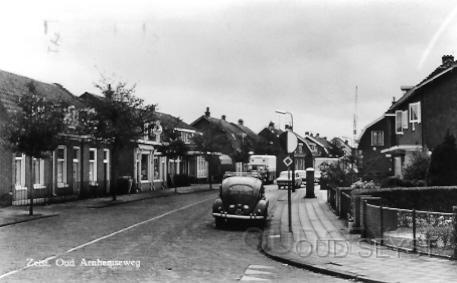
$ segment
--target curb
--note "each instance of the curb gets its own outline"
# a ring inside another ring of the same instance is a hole
[[[267,238],[270,234],[271,226],[268,226],[263,232],[259,249],[264,255],[276,261],[290,265],[296,267],[308,270],[317,273],[333,276],[339,278],[371,283],[387,283],[387,281],[383,281],[379,280],[371,279],[364,276],[349,272],[346,272],[329,268],[320,267],[313,264],[300,261],[282,256],[276,255],[267,251],[268,245],[263,243],[268,243]]]
[[[0,224],[0,227],[8,226],[11,225],[18,224],[35,220],[52,217],[60,215],[57,213],[55,214],[43,215],[34,217],[32,218],[15,221],[4,223]]]

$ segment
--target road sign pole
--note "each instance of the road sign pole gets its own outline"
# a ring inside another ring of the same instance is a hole
[[[289,186],[288,184],[288,222],[289,232],[293,233],[292,232],[292,224],[291,207],[291,184],[292,183],[288,182]],[[290,172],[290,170],[288,170],[288,175]],[[290,169],[290,167],[287,168]],[[290,176],[291,175],[287,176],[290,177]]]

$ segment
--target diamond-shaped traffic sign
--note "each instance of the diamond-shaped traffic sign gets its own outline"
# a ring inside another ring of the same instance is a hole
[[[293,160],[288,156],[287,157],[283,159],[283,163],[288,167],[292,164]]]

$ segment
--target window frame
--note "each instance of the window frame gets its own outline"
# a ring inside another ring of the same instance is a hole
[[[105,148],[104,150],[103,148],[103,164],[107,164],[107,173],[106,171],[107,176],[105,176],[105,178],[108,182],[110,179],[110,173],[111,175],[110,166],[110,150]]]
[[[416,101],[418,102],[410,103],[409,106],[409,122],[413,124],[416,123],[421,123],[421,105],[420,101]],[[415,112],[417,117],[416,118],[418,119],[413,119],[412,115],[413,115],[414,112],[411,110],[416,107],[417,107],[416,112]]]
[[[67,165],[67,161],[68,157],[67,148],[65,145],[59,145],[55,151],[56,155],[56,177],[57,187],[66,187],[68,186]],[[62,180],[59,180],[59,176],[58,172],[59,168],[59,163],[62,163]],[[59,150],[63,150],[63,158],[59,158]]]
[[[26,184],[25,181],[25,154],[21,153],[15,153],[14,156],[14,177],[15,175],[14,185],[16,190],[27,190]],[[17,161],[20,161],[20,179],[18,183],[17,176]]]
[[[90,184],[97,184],[98,178],[98,170],[97,165],[98,167],[97,152],[97,148],[89,148],[89,155],[88,159],[89,163],[89,174],[88,179]],[[93,163],[93,167],[92,178],[91,180],[91,169],[90,164]],[[90,156],[91,152],[94,152],[94,159],[92,160]]]
[[[140,152],[139,157],[139,168],[136,170],[139,170],[139,175],[141,184],[142,183],[146,183],[151,182],[151,167],[150,169],[151,158],[150,160],[151,154],[148,152]],[[146,179],[143,179],[142,169],[143,165],[143,156],[146,156]]]
[[[395,133],[398,134],[403,134],[403,111],[401,110],[396,110],[395,113]],[[400,119],[399,117],[400,115]],[[399,130],[400,129],[402,130]]]
[[[42,189],[46,188],[44,181],[44,176],[45,178],[44,171],[44,159],[40,158],[33,158],[32,161],[32,174],[34,174],[34,181],[33,188],[36,189]],[[35,169],[36,167],[35,161],[36,162],[38,162],[39,168],[39,182],[37,182],[37,178]]]
[[[370,134],[371,140],[371,146],[376,147],[380,146],[384,146],[384,131],[382,130],[371,130]]]

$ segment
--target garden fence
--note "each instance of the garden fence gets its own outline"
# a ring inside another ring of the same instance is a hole
[[[370,204],[365,200],[363,206],[363,225],[364,237],[373,239],[381,244],[409,251],[424,253],[448,257],[455,257],[456,243],[455,232],[455,213],[448,213],[414,210],[386,207],[379,205]]]

